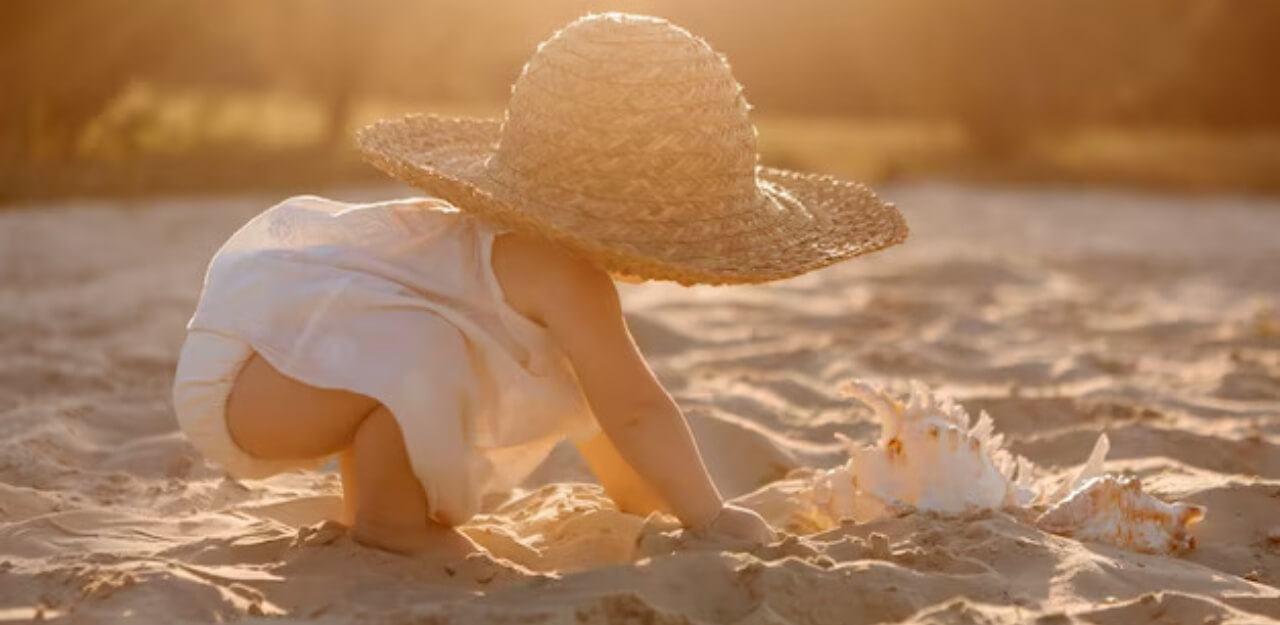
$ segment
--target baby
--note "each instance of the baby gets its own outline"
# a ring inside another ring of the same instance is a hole
[[[478,512],[483,495],[508,490],[522,482],[560,440],[572,440],[617,508],[640,515],[664,510],[691,528],[706,528],[751,541],[769,541],[774,531],[755,513],[725,502],[710,478],[681,411],[647,366],[628,332],[613,280],[672,280],[686,285],[761,282],[792,276],[901,242],[907,229],[897,211],[858,183],[756,166],[755,134],[741,90],[724,60],[703,41],[661,19],[615,14],[586,16],[553,35],[524,66],[502,121],[418,116],[382,121],[362,130],[357,141],[366,158],[389,174],[429,193],[428,197],[353,206],[316,197],[292,197],[242,226],[213,257],[179,362],[173,395],[179,424],[198,450],[233,475],[254,479],[287,470],[314,468],[338,455],[347,521],[356,541],[399,553],[454,559],[480,549],[456,528]]]

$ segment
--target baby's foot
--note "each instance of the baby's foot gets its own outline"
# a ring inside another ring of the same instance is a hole
[[[504,559],[494,557],[457,529],[436,524],[406,528],[365,523],[357,525],[352,534],[356,541],[370,547],[409,556],[440,567],[443,572],[452,578],[485,586],[496,587],[514,581],[522,581],[539,575],[519,565]]]
[[[410,527],[385,525],[376,523],[358,522],[352,533],[354,540],[369,547],[425,559],[447,562],[463,559],[482,550],[480,546],[456,529],[435,524],[420,525]]]

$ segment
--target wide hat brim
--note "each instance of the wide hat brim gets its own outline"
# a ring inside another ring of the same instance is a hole
[[[666,213],[678,216],[664,221],[599,216],[627,214],[615,204],[647,201],[645,197],[592,199],[569,190],[522,184],[519,178],[492,162],[501,134],[500,120],[412,115],[376,122],[358,131],[356,144],[366,160],[389,175],[447,201],[478,218],[504,228],[550,239],[616,274],[642,279],[669,280],[684,284],[724,284],[765,282],[799,275],[839,261],[892,246],[905,240],[909,230],[899,211],[863,185],[826,176],[766,167],[756,168],[757,194],[731,214],[712,218],[681,219],[678,205]],[[605,210],[588,210],[593,202],[613,204]]]

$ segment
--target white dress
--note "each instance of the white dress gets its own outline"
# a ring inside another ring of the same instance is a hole
[[[316,387],[343,389],[375,398],[393,414],[403,433],[413,469],[424,488],[433,518],[456,524],[476,514],[484,494],[507,490],[527,477],[560,439],[587,440],[599,430],[567,359],[545,329],[509,307],[491,269],[491,249],[496,230],[437,199],[421,198],[356,206],[309,196],[292,198],[260,214],[232,236],[212,259],[179,366],[174,392],[179,421],[200,450],[242,473],[257,474],[291,468],[288,463],[255,461],[231,444],[225,428],[225,398],[235,374],[253,350],[286,375]],[[313,461],[292,463],[298,467],[315,466]]]

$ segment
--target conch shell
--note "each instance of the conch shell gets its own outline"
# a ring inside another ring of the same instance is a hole
[[[1203,519],[1206,511],[1205,507],[1183,503],[1166,503],[1143,491],[1138,478],[1107,475],[1089,479],[1038,518],[1035,524],[1042,530],[1075,538],[1109,544],[1139,552],[1164,554],[1195,548],[1195,538],[1189,533],[1189,526]]]
[[[1042,530],[1149,553],[1174,553],[1195,546],[1188,527],[1204,517],[1205,508],[1182,503],[1168,504],[1142,491],[1138,479],[1103,474],[1103,464],[1110,447],[1106,434],[1100,435],[1087,461],[1073,476],[1055,488],[1046,480],[1037,479],[1031,462],[1005,449],[1002,435],[995,434],[991,417],[983,411],[973,426],[965,409],[949,399],[937,399],[923,384],[913,383],[909,399],[904,403],[878,387],[864,382],[851,382],[843,390],[872,409],[881,426],[880,439],[873,445],[862,445],[837,434],[849,447],[850,460],[845,464],[787,484],[785,492],[775,485],[773,494],[759,490],[751,501],[769,503],[776,516],[797,527],[827,527],[846,519],[862,522],[885,517],[902,507],[951,514],[973,510],[1051,505],[1036,523]]]
[[[922,384],[913,383],[910,398],[905,404],[889,395],[882,389],[863,382],[852,382],[845,387],[846,393],[870,407],[881,424],[880,440],[873,446],[864,446],[838,435],[849,447],[850,459],[845,469],[852,481],[852,489],[863,501],[834,489],[830,498],[833,505],[848,505],[851,518],[860,519],[871,506],[864,501],[869,498],[882,502],[887,506],[905,506],[947,513],[958,513],[967,510],[1029,505],[1040,497],[1030,462],[1003,449],[1003,435],[994,434],[992,418],[983,411],[973,426],[964,408],[948,399],[937,400]]]

